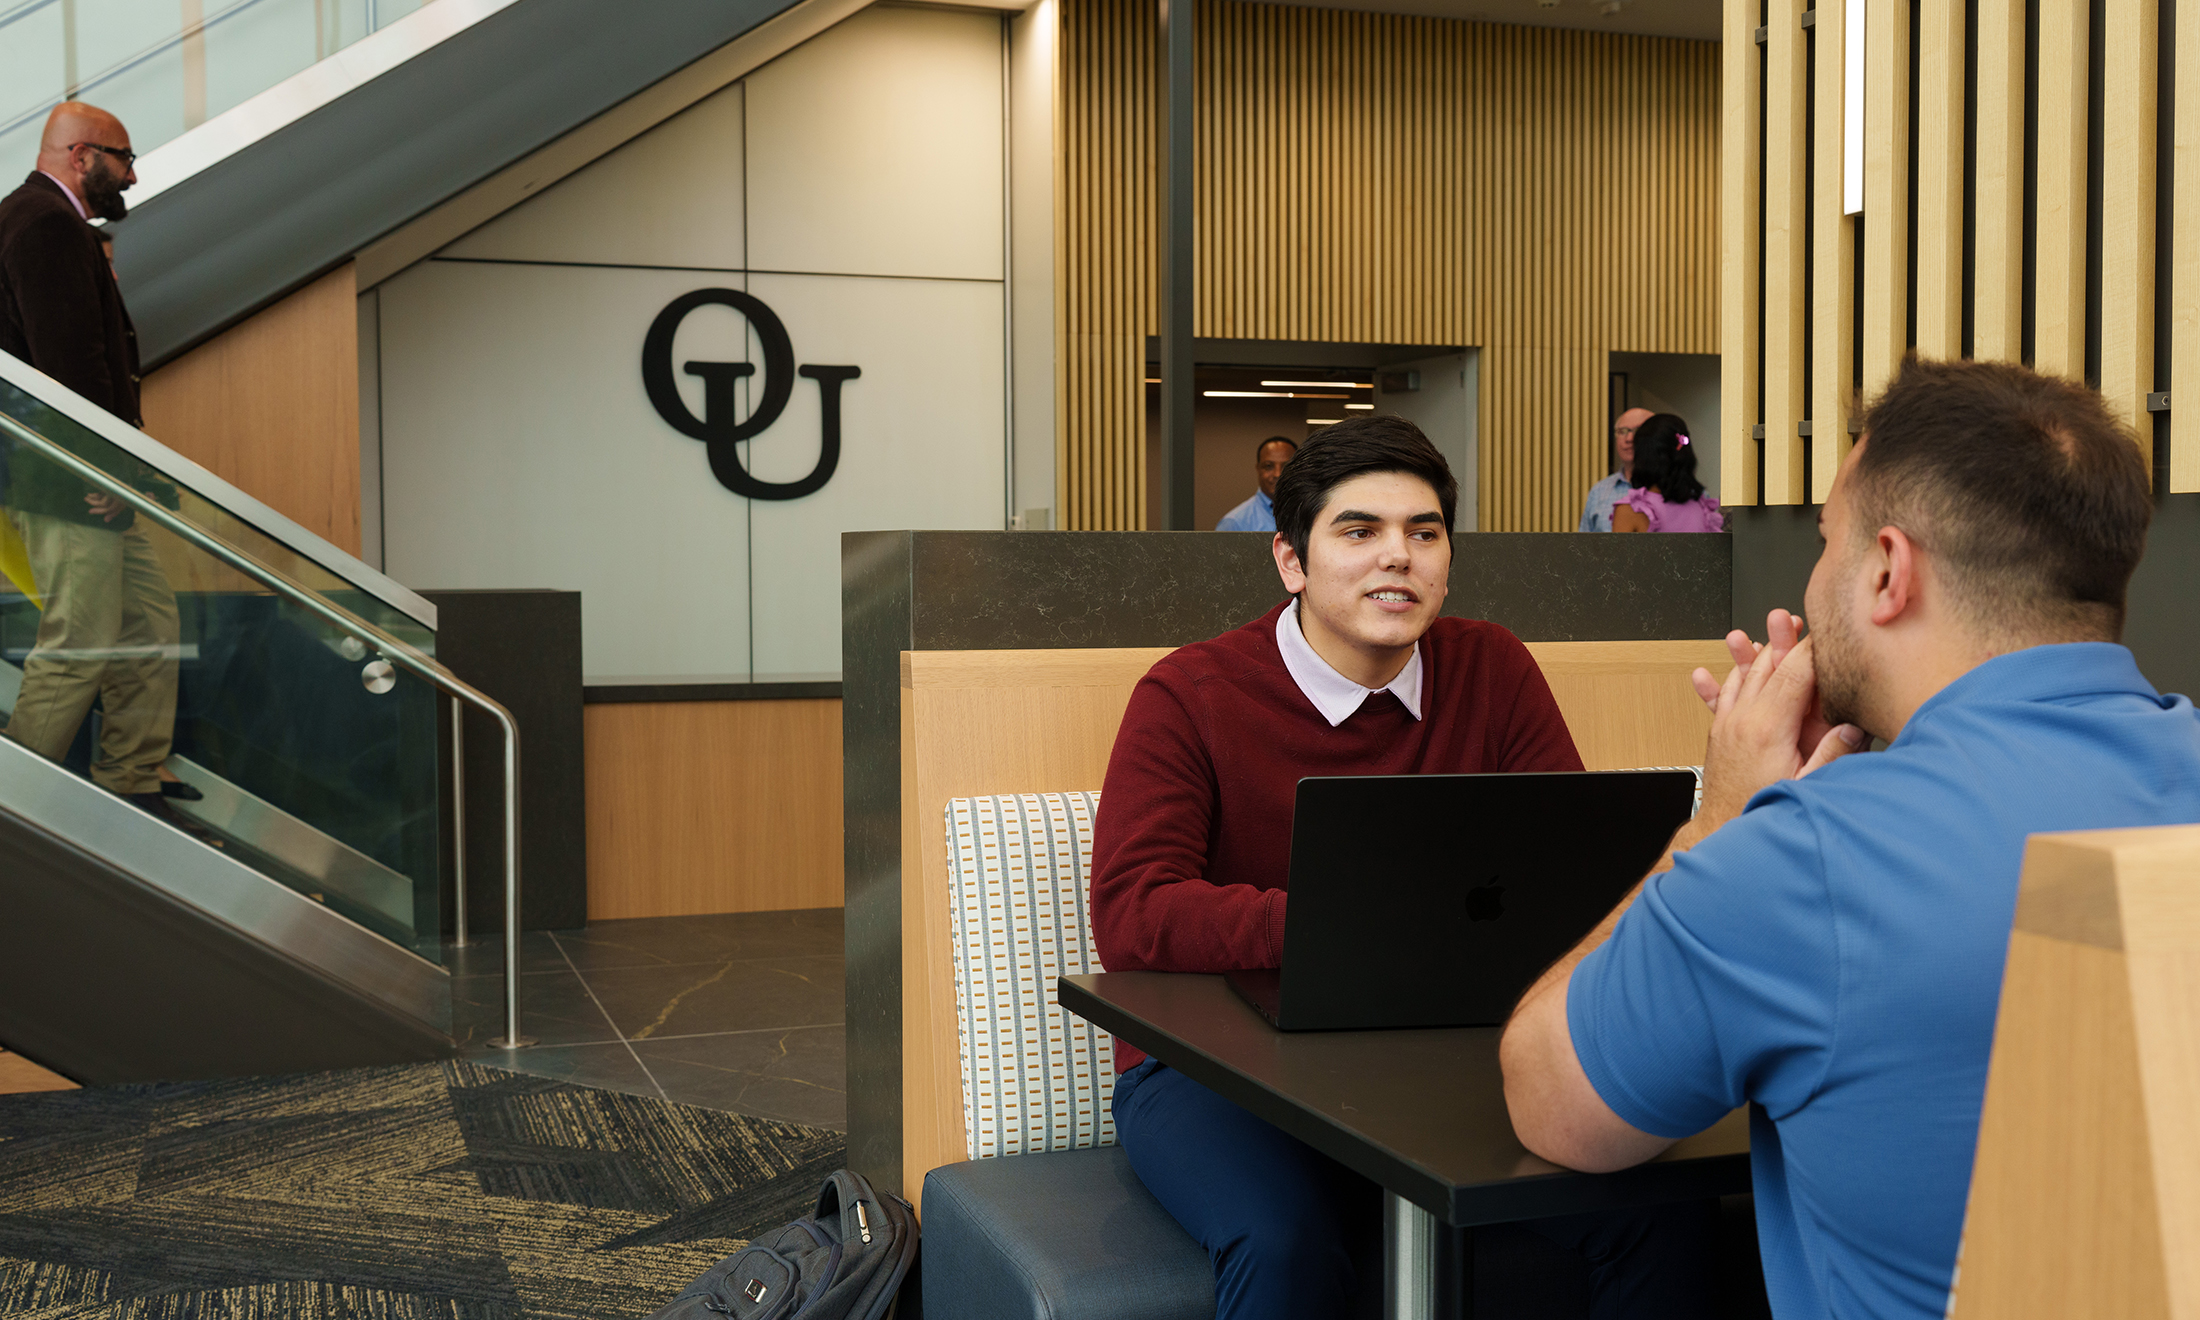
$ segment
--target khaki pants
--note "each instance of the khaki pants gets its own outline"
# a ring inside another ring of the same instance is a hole
[[[176,706],[179,618],[175,599],[142,524],[120,532],[47,515],[10,510],[44,606],[35,646],[24,662],[24,678],[6,736],[56,762],[65,756],[96,696],[103,701],[103,729],[91,777],[103,787],[120,794],[159,792],[159,769],[170,753]]]

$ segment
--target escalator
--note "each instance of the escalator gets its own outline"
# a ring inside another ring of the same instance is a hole
[[[0,714],[13,712],[26,680],[50,692],[55,666],[163,666],[176,677],[175,739],[166,769],[186,787],[168,805],[183,819],[164,822],[92,781],[109,712],[95,709],[59,763],[0,737],[0,1043],[76,1080],[95,1083],[285,1072],[430,1058],[451,1052],[451,984],[443,964],[440,714],[454,697],[510,718],[433,661],[435,609],[426,601],[4,354],[0,354],[0,501],[28,506],[32,488],[77,481],[128,506],[129,538],[147,550],[176,606],[175,640],[81,655],[33,650],[44,608],[40,580],[12,523],[0,528]]]

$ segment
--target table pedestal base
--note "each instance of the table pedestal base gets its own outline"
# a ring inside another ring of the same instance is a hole
[[[1470,1230],[1452,1229],[1438,1223],[1431,1213],[1386,1190],[1384,1200],[1384,1315],[1387,1320],[1461,1320],[1472,1315],[1474,1233]]]
[[[1436,1313],[1437,1249],[1438,1228],[1433,1214],[1387,1190],[1384,1195],[1385,1311],[1386,1320],[1434,1320]]]

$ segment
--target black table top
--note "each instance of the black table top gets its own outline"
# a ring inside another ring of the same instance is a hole
[[[1499,1027],[1287,1033],[1272,1028],[1217,975],[1120,972],[1059,977],[1060,1004],[1453,1225],[1469,1226],[1743,1192],[1750,1188],[1746,1114],[1741,1110],[1636,1169],[1598,1176],[1562,1169],[1528,1152],[1514,1135],[1503,1097],[1498,1053]]]

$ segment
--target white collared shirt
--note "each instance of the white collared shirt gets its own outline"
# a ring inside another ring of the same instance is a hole
[[[60,179],[48,172],[41,169],[39,173],[55,183],[68,198],[79,215],[81,219],[89,220],[88,212],[83,202],[79,200],[74,192]]]
[[[1299,602],[1295,599],[1278,618],[1276,633],[1281,660],[1301,691],[1333,728],[1352,715],[1374,691],[1390,691],[1418,721],[1422,716],[1422,663],[1417,642],[1402,671],[1382,689],[1368,689],[1341,674],[1317,654],[1305,637],[1298,616]]]

